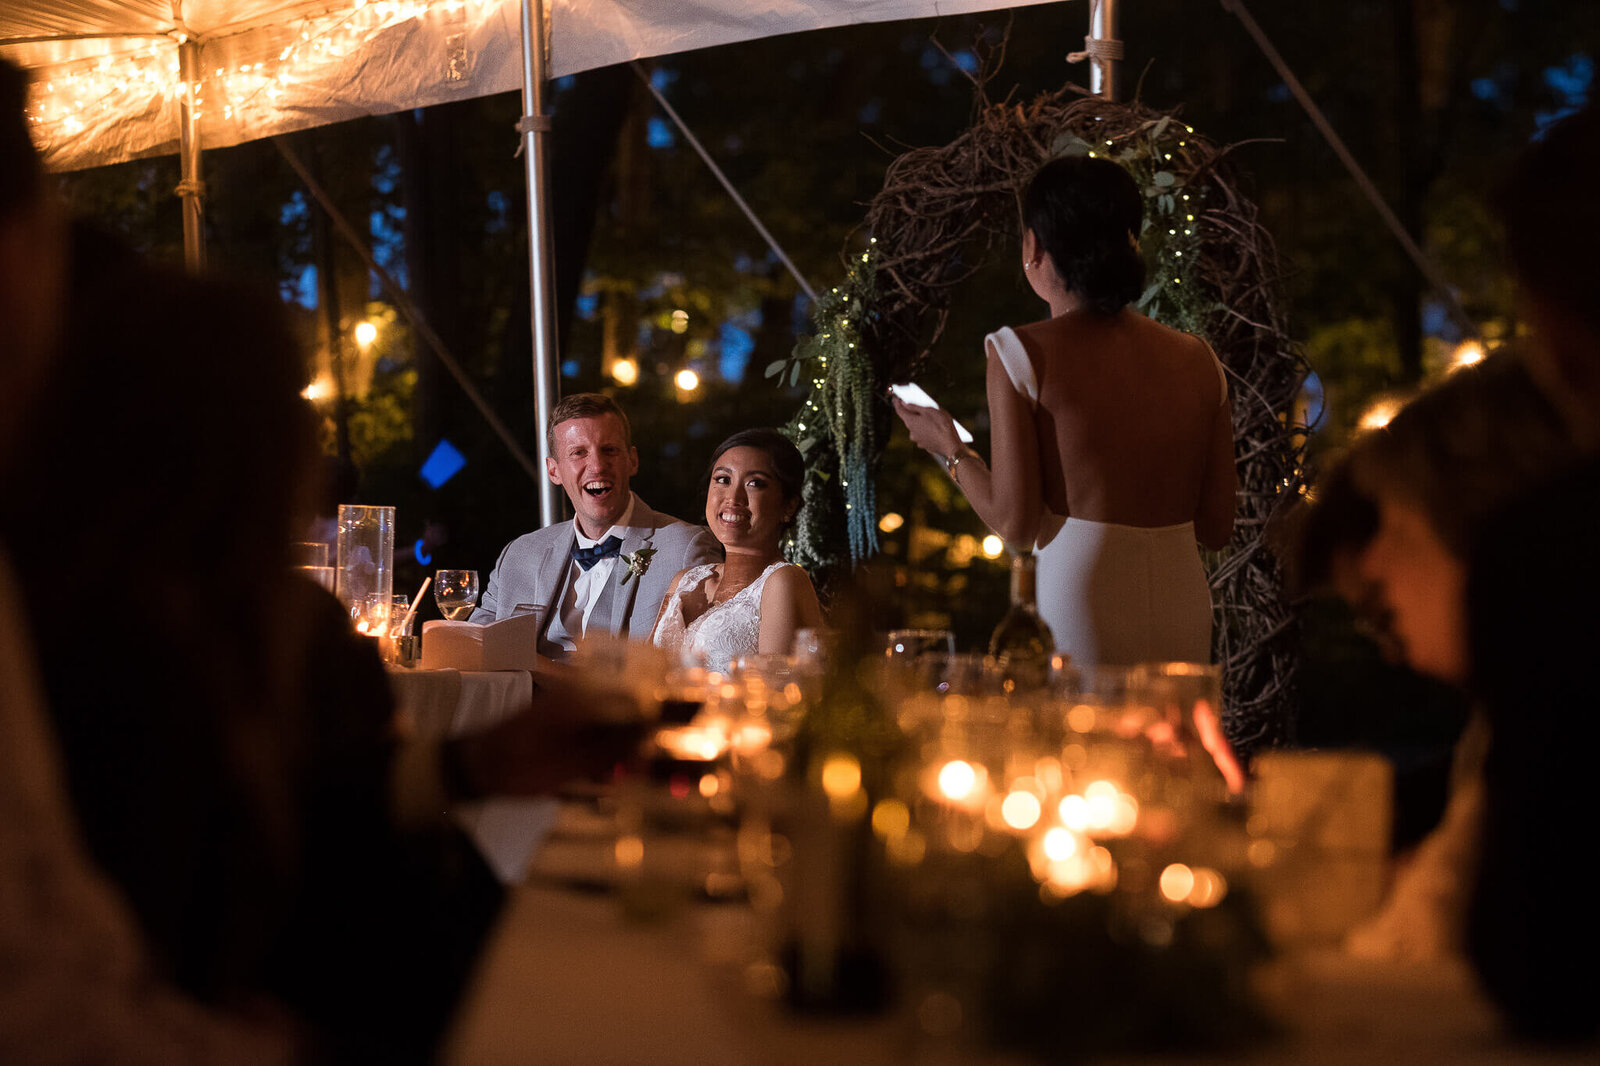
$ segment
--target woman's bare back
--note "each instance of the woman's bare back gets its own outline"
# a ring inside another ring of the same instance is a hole
[[[1126,309],[1112,316],[1078,310],[1015,330],[1032,365],[1039,393],[1034,413],[1043,503],[1060,516],[1152,528],[1193,521],[1201,544],[1220,548],[1231,531],[1235,483],[1231,420],[1222,371],[1205,342]]]

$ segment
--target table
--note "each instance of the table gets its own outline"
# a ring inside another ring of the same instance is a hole
[[[579,892],[536,881],[516,888],[457,1021],[444,1061],[452,1066],[632,1066],[643,1062],[658,1066],[782,1066],[970,1063],[974,1066],[1020,1066],[1018,1058],[970,1051],[918,1036],[903,1019],[803,1021],[744,993],[739,979],[753,932],[751,911],[737,904],[693,904],[662,925],[638,925],[625,920],[614,895]],[[1594,1066],[1594,1051],[1551,1051],[1512,1045],[1499,1034],[1491,1008],[1477,995],[1465,964],[1408,965],[1356,960],[1324,948],[1277,963],[1265,975],[1269,998],[1285,1021],[1288,1035],[1245,1054],[1181,1056],[1123,1056],[1104,1061],[1119,1066],[1375,1066]]]
[[[533,675],[527,671],[472,672],[389,667],[386,672],[400,713],[418,739],[435,741],[451,736],[481,731],[510,716],[529,709],[533,701]],[[550,798],[497,798],[458,806],[454,814],[503,884],[517,884],[525,878],[529,864],[555,819],[559,805]]]

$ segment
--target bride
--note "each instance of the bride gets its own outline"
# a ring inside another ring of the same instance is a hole
[[[774,429],[756,428],[735,433],[718,447],[711,462],[705,512],[707,524],[725,549],[725,563],[694,566],[679,572],[669,584],[670,593],[664,601],[651,639],[655,645],[704,659],[708,666],[719,669],[752,654],[788,654],[798,629],[821,626],[821,608],[807,572],[783,560],[779,541],[800,510],[804,463],[794,443]]]
[[[986,339],[992,467],[960,442],[945,411],[894,403],[914,442],[940,459],[981,519],[1018,550],[1034,549],[1038,559],[1038,606],[1057,643],[1079,666],[1128,665],[1148,661],[1209,661],[1212,604],[1197,545],[1220,550],[1232,533],[1236,482],[1230,407],[1224,371],[1203,339],[1157,324],[1127,306],[1145,287],[1138,245],[1144,199],[1126,171],[1109,160],[1078,157],[1050,161],[1032,178],[1024,197],[1023,269],[1034,293],[1049,305],[1050,319],[1015,329],[1001,328]]]

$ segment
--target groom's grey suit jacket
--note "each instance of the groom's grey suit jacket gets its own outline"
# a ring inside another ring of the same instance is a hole
[[[619,557],[606,588],[602,590],[589,619],[591,629],[647,640],[671,579],[682,568],[721,560],[721,547],[706,527],[693,525],[655,511],[635,494],[633,513],[619,553],[625,556],[646,548],[655,548],[645,575],[621,583],[629,568]],[[518,537],[504,548],[490,577],[488,586],[470,620],[482,624],[511,616],[519,604],[546,605],[540,629],[540,652],[557,658],[564,654],[562,647],[550,639],[549,630],[569,589],[572,550],[576,542],[574,522],[569,520]]]

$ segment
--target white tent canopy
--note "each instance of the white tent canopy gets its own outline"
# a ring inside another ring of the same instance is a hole
[[[178,151],[183,93],[194,92],[198,142],[207,149],[353,118],[514,90],[522,86],[520,0],[7,0],[0,8],[0,54],[35,72],[36,88],[31,107],[36,139],[52,169],[74,169]],[[1049,0],[546,0],[550,78],[625,61],[779,34],[848,24],[956,14],[1041,3]]]

